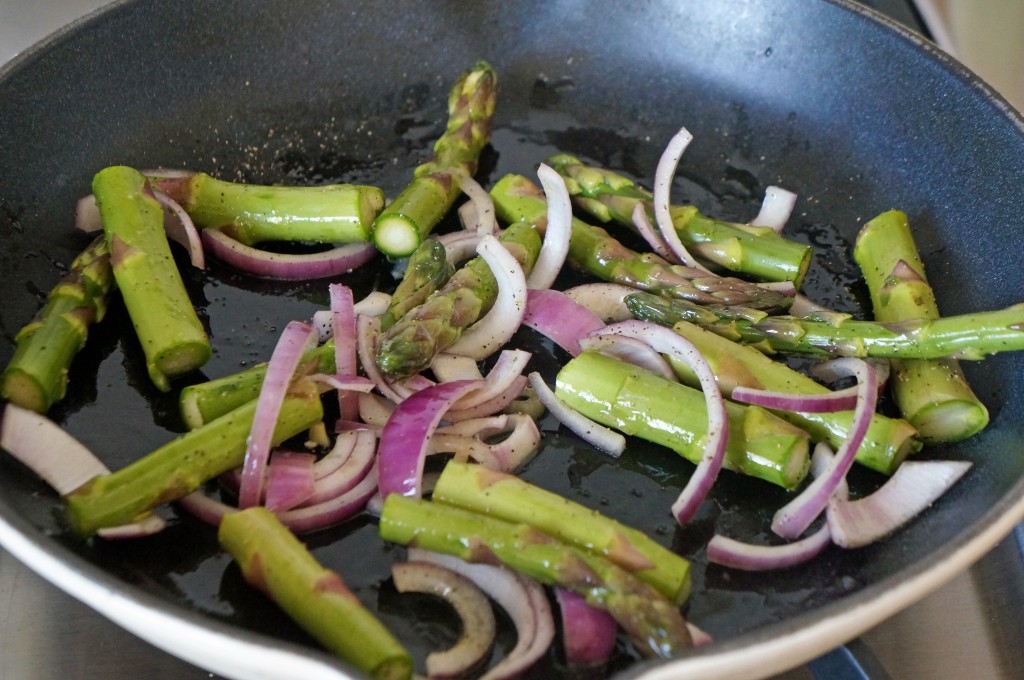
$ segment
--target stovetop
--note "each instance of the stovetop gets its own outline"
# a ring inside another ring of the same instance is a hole
[[[879,625],[854,642],[802,668],[777,676],[774,680],[840,680],[853,679],[1008,680],[1021,677],[1024,658],[1024,531],[1020,527],[973,567],[930,596]],[[68,680],[139,676],[153,680],[207,680],[215,676],[152,647],[50,585],[0,549],[0,680]],[[0,0],[0,63],[61,26],[105,3],[98,0]],[[923,33],[923,27],[909,0],[868,0],[863,3]]]

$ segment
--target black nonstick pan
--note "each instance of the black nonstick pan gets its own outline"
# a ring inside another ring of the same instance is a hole
[[[671,0],[637,3],[531,2],[310,2],[119,2],[21,55],[0,72],[0,292],[1,362],[9,360],[15,335],[89,238],[72,228],[73,206],[103,166],[183,167],[245,182],[301,184],[352,182],[377,184],[393,197],[443,128],[447,87],[460,72],[481,57],[495,65],[503,82],[494,132],[477,177],[486,185],[511,171],[533,176],[538,163],[557,150],[571,152],[649,183],[664,143],[682,125],[696,137],[681,165],[673,196],[717,217],[743,222],[755,215],[765,187],[776,183],[800,195],[787,232],[816,250],[805,293],[832,308],[866,315],[867,293],[849,250],[862,223],[891,207],[907,212],[944,314],[1003,307],[1022,301],[1024,140],[1021,118],[984,84],[929,44],[851,2],[818,0]],[[968,377],[992,414],[989,428],[962,444],[925,449],[921,457],[969,459],[974,467],[956,487],[909,527],[878,545],[855,551],[831,550],[804,568],[768,574],[738,574],[706,563],[703,546],[717,527],[749,540],[764,539],[771,514],[788,496],[779,490],[726,473],[691,528],[677,529],[666,510],[693,467],[656,447],[637,444],[619,461],[610,461],[546,419],[544,448],[523,473],[526,478],[636,525],[694,560],[694,593],[685,613],[716,642],[670,663],[641,662],[624,644],[611,664],[591,677],[755,678],[793,667],[859,634],[949,580],[994,545],[1024,514],[1023,359],[1011,353],[966,366]],[[0,455],[0,543],[43,575],[140,636],[206,669],[237,678],[355,678],[354,671],[326,654],[240,578],[209,528],[172,510],[169,530],[139,542],[80,542],[65,532],[59,500],[25,468]],[[70,393],[50,415],[116,469],[182,431],[175,398],[150,386],[124,310],[116,304],[72,367]],[[291,284],[258,280],[214,263],[204,274],[186,269],[186,284],[213,338],[215,356],[193,380],[216,377],[268,356],[280,328],[327,305],[326,281]],[[364,516],[303,539],[421,658],[432,645],[455,635],[455,620],[443,608],[397,596],[386,570],[404,551],[380,543],[373,518]],[[359,294],[394,286],[391,264],[383,260],[342,280]],[[556,647],[526,678],[572,677]],[[537,340],[535,350],[544,371],[566,358]],[[858,470],[854,489],[870,490],[882,480]],[[496,659],[514,638],[507,626],[499,638]]]

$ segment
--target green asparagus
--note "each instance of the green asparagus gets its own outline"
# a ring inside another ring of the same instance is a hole
[[[246,451],[246,443],[256,410],[256,401],[252,401],[202,427],[184,434],[118,471],[95,478],[67,496],[68,516],[71,527],[79,536],[88,537],[101,528],[129,523],[155,507],[182,497],[198,489],[204,482],[241,465]],[[283,403],[273,436],[275,445],[307,429],[324,417],[318,389],[309,379],[302,379],[293,384]]]
[[[90,325],[101,320],[106,312],[108,295],[114,283],[106,237],[100,236],[75,258],[68,273],[50,293],[44,306],[33,320],[19,331],[15,338],[16,347],[13,357],[0,378],[0,396],[17,405],[43,414],[65,395],[68,369],[74,357],[84,347]]]
[[[858,235],[853,253],[855,261],[860,265],[870,292],[875,320],[882,322],[897,322],[913,319],[936,320],[939,314],[933,291],[925,277],[924,267],[913,239],[906,213],[894,210],[882,214],[865,224]],[[985,427],[989,420],[987,410],[969,386],[958,361],[950,359],[914,360],[893,359],[892,364],[892,391],[900,411],[919,432],[926,442],[958,441],[973,435]]]
[[[450,91],[448,104],[449,118],[446,131],[435,143],[433,158],[415,169],[412,182],[384,210],[374,221],[372,232],[373,241],[379,250],[390,257],[404,257],[411,254],[448,211],[460,193],[461,178],[475,174],[479,155],[489,141],[498,88],[497,74],[487,62],[478,62],[473,68],[461,75]]]
[[[496,559],[508,567],[547,585],[570,589],[584,596],[589,604],[608,611],[631,638],[642,654],[667,658],[676,657],[691,645],[690,635],[678,608],[656,590],[608,560],[577,549],[560,542],[530,525],[513,523],[439,503],[392,494],[385,499],[380,520],[380,535],[384,540],[452,555],[470,562],[489,562]]]
[[[424,240],[408,259],[403,277],[392,296],[388,308],[381,318],[381,328],[385,331],[409,311],[422,303],[434,292],[443,286],[454,275],[455,267],[448,262],[445,246],[435,239],[429,238]]]
[[[184,387],[179,396],[179,408],[185,425],[190,429],[195,429],[216,419],[258,398],[268,364],[264,362],[228,376]],[[323,344],[306,352],[302,357],[297,375],[317,373],[333,373],[335,369],[334,339],[332,338]]]
[[[755,310],[695,305],[684,300],[670,299],[644,293],[625,296],[625,304],[636,318],[670,326],[680,321],[689,321],[730,339],[757,347],[767,352],[789,352],[821,357],[838,356],[914,359],[931,359],[948,358],[979,360],[994,353],[1024,349],[1024,302],[999,310],[932,319],[917,319],[887,323],[857,320],[847,314],[832,312],[815,313],[805,317],[771,316]]]
[[[221,228],[226,234],[247,245],[270,241],[303,241],[323,243],[365,242],[369,240],[371,224],[384,205],[384,195],[380,188],[347,184],[301,187],[246,185],[219,180],[204,173],[196,173],[181,177],[154,180],[154,185],[180,204],[199,228]]]
[[[149,376],[158,389],[168,392],[170,379],[202,366],[211,357],[211,348],[204,329],[189,298],[172,256],[163,225],[163,212],[145,178],[136,170],[122,166],[113,166],[100,171],[94,178],[93,187],[111,257],[113,273],[144,353]]]
[[[670,207],[673,224],[681,240],[693,254],[734,272],[746,274],[763,281],[790,281],[799,289],[810,263],[812,254],[810,246],[786,239],[770,228],[721,221],[701,215],[694,205]],[[653,221],[652,194],[621,175],[605,169],[585,165],[578,159],[568,154],[559,154],[548,159],[548,163],[562,175],[575,204],[603,223],[611,221],[632,227],[632,216],[636,205],[642,203]]]
[[[444,286],[432,295],[422,304],[409,311],[384,334],[376,358],[377,365],[385,375],[395,379],[415,374],[426,368],[435,355],[453,344],[460,336],[463,330],[487,312],[493,304],[497,294],[497,282],[488,265],[482,257],[476,257],[459,269]],[[530,274],[539,254],[542,242],[534,225],[521,221],[506,229],[499,240],[521,264],[526,275]]]
[[[567,363],[558,374],[556,381],[556,395],[582,414],[601,424],[670,448],[692,462],[697,463],[702,459],[707,423],[707,411],[704,395],[698,390],[666,379],[651,372],[592,351],[585,351]],[[796,488],[805,477],[809,467],[809,435],[800,428],[759,407],[744,406],[726,402],[729,434],[724,468],[765,480],[788,489]]]
[[[410,655],[377,618],[362,605],[337,573],[322,566],[303,544],[269,511],[262,507],[254,507],[224,516],[218,531],[218,541],[238,564],[246,581],[266,594],[297,623],[327,648],[376,680],[403,680],[412,677],[413,662]]]
[[[572,224],[568,261],[574,267],[603,280],[702,304],[716,303],[748,306],[761,309],[785,310],[791,305],[791,299],[780,293],[734,278],[723,277],[680,265],[671,265],[634,252],[609,235],[603,228],[591,226],[574,217]],[[541,190],[527,178],[519,175],[506,175],[490,191],[499,218],[512,223],[520,221],[534,222],[545,219],[547,208],[546,200]]]
[[[657,589],[677,605],[683,605],[691,589],[690,566],[688,561],[657,543],[643,533],[509,474],[492,470],[479,465],[449,461],[436,482],[432,498],[437,501],[508,521],[529,524],[554,537],[578,548],[604,557]]]
[[[812,379],[780,362],[773,360],[753,347],[741,345],[685,321],[673,325],[673,330],[693,343],[709,363],[714,371],[721,389],[727,397],[738,386],[800,394],[827,393],[828,389]],[[922,445],[915,429],[907,421],[875,414],[857,453],[858,462],[885,474],[892,474],[906,456],[919,450]],[[848,438],[853,416],[852,411],[832,413],[797,413],[780,410],[777,415],[806,430],[816,439],[828,441],[833,448],[837,448]],[[695,387],[699,385],[696,377],[686,364],[669,359],[683,382]]]

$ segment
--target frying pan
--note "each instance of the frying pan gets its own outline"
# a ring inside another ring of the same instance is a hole
[[[754,215],[765,185],[782,184],[802,197],[788,229],[816,250],[806,292],[827,305],[862,315],[867,296],[850,256],[852,240],[862,222],[891,207],[907,211],[945,314],[1006,306],[1024,298],[1020,263],[1024,136],[1020,117],[978,79],[928,44],[851,2],[782,0],[672,1],[637,3],[528,2],[300,3],[140,1],[115,4],[14,60],[0,74],[0,230],[3,236],[1,325],[7,341],[30,318],[85,239],[70,227],[73,205],[104,165],[189,167],[248,182],[368,182],[394,196],[443,127],[446,88],[459,72],[481,57],[494,63],[503,81],[492,144],[481,161],[480,179],[487,184],[508,172],[533,173],[539,160],[566,150],[648,182],[661,147],[680,125],[697,138],[684,159],[673,197],[722,218],[744,221]],[[706,564],[702,546],[716,529],[745,540],[764,540],[772,509],[787,496],[756,482],[725,474],[691,527],[676,530],[666,509],[691,468],[663,450],[637,444],[618,462],[609,461],[545,420],[545,446],[523,476],[638,526],[694,560],[695,584],[687,615],[717,642],[673,663],[640,662],[623,646],[607,670],[608,676],[656,678],[761,677],[792,667],[853,637],[941,585],[995,544],[1024,514],[1021,357],[999,356],[967,367],[968,377],[992,414],[989,429],[965,443],[927,449],[923,457],[969,459],[975,467],[951,492],[908,528],[878,545],[855,551],[831,550],[805,568],[770,574],[737,574]],[[326,655],[241,581],[208,528],[175,514],[167,532],[135,543],[81,543],[65,533],[58,502],[40,481],[6,457],[0,457],[0,543],[54,582],[135,633],[204,668],[233,677],[359,677],[343,663]],[[116,469],[182,430],[174,398],[150,387],[124,313],[116,304],[71,370],[71,392],[50,414]],[[205,274],[185,269],[185,280],[217,348],[203,375],[214,378],[267,357],[280,327],[326,305],[325,282],[286,284],[256,280],[214,265]],[[403,551],[379,543],[372,518],[303,537],[319,559],[339,571],[360,598],[411,645],[417,658],[455,634],[450,614],[430,603],[398,598],[385,573]],[[359,293],[394,285],[391,267],[383,261],[344,280]],[[523,340],[549,375],[565,357],[529,336]],[[528,677],[568,676],[555,650]],[[856,470],[853,488],[868,491],[882,480]],[[512,639],[506,626],[498,650]]]

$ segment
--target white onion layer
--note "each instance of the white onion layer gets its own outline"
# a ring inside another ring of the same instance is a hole
[[[528,376],[532,387],[541,401],[557,420],[586,441],[600,450],[614,457],[619,457],[625,449],[626,441],[624,436],[617,432],[593,421],[570,407],[561,400],[555,394],[547,385],[539,373],[535,372]]]
[[[777,233],[781,232],[791,215],[797,199],[796,194],[777,186],[772,185],[766,188],[765,195],[761,208],[757,216],[748,223],[753,226],[770,228]]]
[[[656,168],[653,192],[653,204],[656,223],[662,237],[671,251],[682,264],[706,272],[709,271],[691,255],[683,244],[676,231],[670,215],[670,196],[673,179],[681,156],[694,137],[684,127],[675,134],[666,147]]]
[[[527,279],[527,287],[534,290],[550,288],[561,270],[568,253],[571,230],[572,212],[571,200],[563,178],[560,174],[545,164],[541,164],[538,170],[538,176],[547,200],[547,221],[542,248],[532,271]]]

